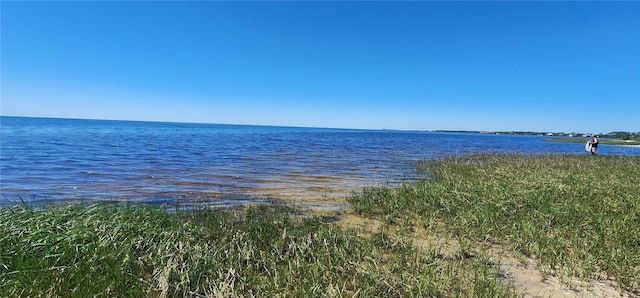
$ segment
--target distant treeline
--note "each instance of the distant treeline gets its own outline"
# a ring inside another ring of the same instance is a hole
[[[608,134],[604,136],[606,137],[615,138],[624,140],[639,139],[640,139],[640,132],[629,132],[617,131],[615,132],[611,132]]]
[[[545,136],[555,136],[578,137],[586,137],[591,136],[591,134],[571,132],[572,133],[560,132],[543,132],[521,131],[470,131],[448,130],[437,130],[437,132],[462,133],[494,134],[515,135],[522,135]],[[604,134],[600,134],[599,133],[600,137],[627,140],[640,139],[640,132],[633,132],[615,131]]]

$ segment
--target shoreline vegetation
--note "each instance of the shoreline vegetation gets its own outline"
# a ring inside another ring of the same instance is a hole
[[[0,209],[0,296],[19,297],[35,296],[220,297],[309,297],[485,297],[552,296],[540,289],[522,288],[515,271],[525,269],[539,273],[541,284],[557,278],[564,289],[582,296],[605,296],[594,286],[604,284],[618,296],[640,296],[640,157],[624,156],[476,154],[421,162],[415,166],[429,178],[392,187],[368,187],[348,198],[351,210],[336,214],[306,214],[283,203],[229,210],[191,209],[180,212],[169,212],[159,207],[130,204],[98,204],[85,207],[75,205],[34,208],[23,206]]]

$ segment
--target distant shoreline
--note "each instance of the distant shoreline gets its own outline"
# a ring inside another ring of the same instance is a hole
[[[604,145],[618,146],[635,147],[640,147],[640,140],[604,140],[600,139],[599,144]],[[586,143],[586,139],[564,138],[548,138],[543,141],[553,142],[572,143]]]

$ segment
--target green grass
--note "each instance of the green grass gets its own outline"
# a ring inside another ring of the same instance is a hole
[[[199,297],[203,296],[214,297],[374,297],[515,296],[514,288],[500,279],[495,265],[487,257],[444,259],[439,248],[418,249],[409,241],[384,229],[368,237],[360,237],[355,230],[343,229],[332,223],[330,217],[300,217],[291,209],[284,207],[254,207],[238,214],[211,210],[190,211],[170,214],[159,208],[136,206],[96,205],[86,208],[75,206],[45,208],[37,210],[21,207],[0,210],[0,297]]]
[[[534,256],[544,264],[546,272],[580,278],[615,279],[623,290],[638,295],[640,286],[640,158],[620,156],[510,155],[495,155],[482,154],[422,163],[419,167],[428,173],[429,179],[395,188],[369,188],[349,200],[355,210],[364,215],[381,218],[390,223],[406,225],[418,220],[431,233],[456,237],[464,243],[471,243],[479,247],[498,244],[527,256]]]

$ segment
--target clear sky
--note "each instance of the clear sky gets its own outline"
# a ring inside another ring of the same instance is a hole
[[[431,2],[365,2],[285,1],[281,2],[153,1],[118,2],[58,1],[28,2],[1,1],[1,115],[23,116],[166,121],[376,129],[540,131],[602,133],[613,131],[640,131],[640,2]]]

